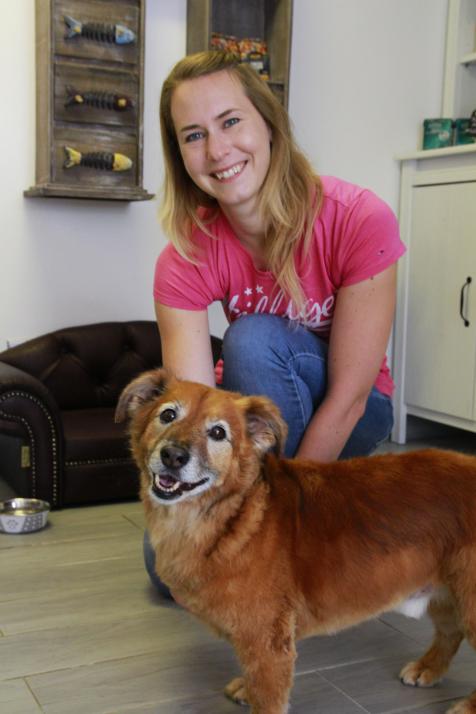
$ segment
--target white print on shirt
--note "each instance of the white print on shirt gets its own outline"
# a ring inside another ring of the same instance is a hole
[[[254,289],[248,287],[243,290],[244,298],[239,293],[231,297],[228,303],[227,309],[232,320],[246,314],[255,313],[277,314],[297,321],[307,328],[318,331],[328,329],[332,322],[332,317],[335,301],[335,296],[331,294],[321,304],[311,298],[307,299],[299,311],[290,299],[286,305],[284,291],[279,291],[272,300],[264,291],[262,285],[256,285]],[[255,294],[255,299],[250,298]]]

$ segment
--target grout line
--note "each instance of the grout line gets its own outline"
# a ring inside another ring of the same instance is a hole
[[[122,518],[127,521],[131,524],[138,530],[142,531],[145,527],[146,526],[140,526],[133,521],[128,515],[124,514],[122,514]]]
[[[367,709],[356,700],[339,687],[334,683],[329,681],[325,676],[321,675],[321,678],[329,685],[337,691],[349,701],[351,702],[364,712],[366,714],[370,714],[370,711]]]
[[[21,679],[25,684],[25,685],[39,708],[39,709],[42,713],[44,710],[40,702],[33,691],[28,682],[26,677],[22,677]]]

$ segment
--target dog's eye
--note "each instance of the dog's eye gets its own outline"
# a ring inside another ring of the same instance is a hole
[[[222,427],[217,425],[211,428],[208,433],[210,437],[211,438],[216,441],[220,441],[226,439],[227,435],[225,429]]]
[[[163,423],[169,423],[175,420],[177,415],[175,410],[170,408],[166,408],[160,415],[160,421]]]

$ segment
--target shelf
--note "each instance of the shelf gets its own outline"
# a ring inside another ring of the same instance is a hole
[[[93,188],[82,188],[75,186],[70,187],[63,185],[61,186],[48,184],[33,186],[24,191],[24,196],[28,198],[43,198],[47,197],[85,199],[111,200],[120,201],[141,201],[154,199],[154,195],[142,189],[130,189],[126,188],[122,189],[116,188],[112,191],[107,189]]]
[[[396,160],[401,161],[407,160],[428,159],[454,155],[458,155],[468,153],[476,153],[476,143],[472,144],[464,144],[438,149],[420,150],[396,156]]]
[[[467,65],[476,64],[476,52],[472,52],[465,55],[461,58],[459,62],[463,65]]]

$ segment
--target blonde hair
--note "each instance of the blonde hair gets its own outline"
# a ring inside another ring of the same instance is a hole
[[[299,241],[304,235],[304,245],[306,250],[312,235],[313,225],[321,204],[322,192],[320,180],[294,141],[287,112],[267,85],[249,65],[240,63],[235,55],[221,51],[209,51],[187,56],[176,64],[164,82],[160,102],[160,120],[165,166],[165,175],[161,215],[164,230],[180,254],[187,259],[194,261],[193,229],[197,226],[210,235],[207,225],[215,218],[219,209],[217,201],[199,188],[188,175],[183,162],[172,118],[171,107],[173,92],[181,82],[221,71],[227,71],[240,82],[246,95],[271,130],[271,155],[269,169],[260,191],[258,207],[265,223],[265,259],[270,270],[274,273],[279,287],[300,307],[303,302],[303,295],[294,264],[294,252]],[[207,209],[204,214],[200,207]]]

